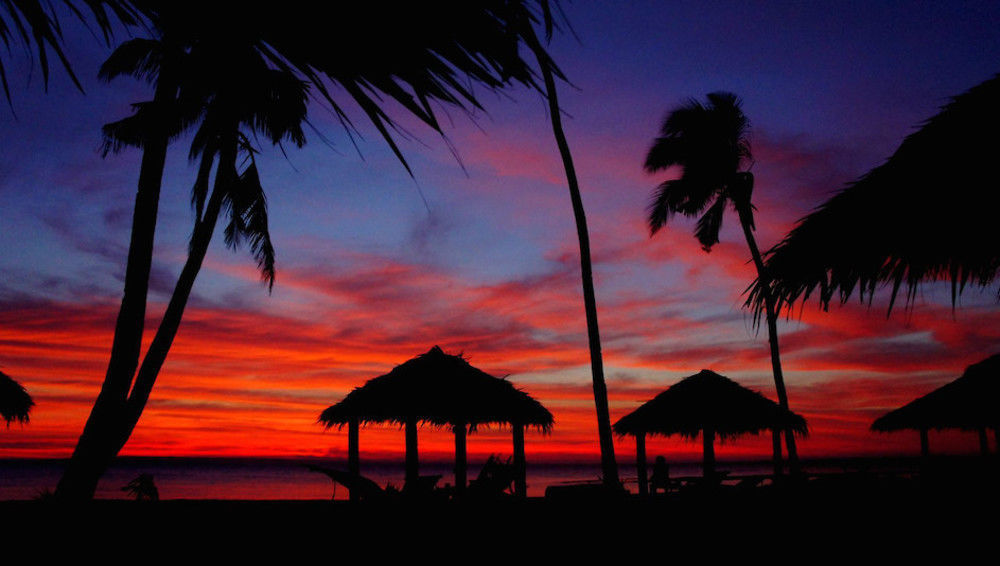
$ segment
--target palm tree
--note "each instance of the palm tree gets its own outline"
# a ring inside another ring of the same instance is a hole
[[[349,24],[334,34],[327,19],[312,14],[309,3],[286,2],[282,10],[265,12],[213,9],[194,2],[141,2],[157,31],[157,40],[138,40],[124,44],[109,60],[101,74],[107,79],[127,73],[155,84],[154,100],[137,105],[136,115],[105,128],[111,150],[134,145],[143,151],[126,276],[126,290],[118,317],[108,368],[102,388],[57,492],[62,498],[91,498],[100,475],[126,442],[141,413],[176,332],[189,293],[221,209],[228,207],[234,218],[226,235],[235,245],[246,236],[267,281],[274,281],[270,242],[260,230],[262,198],[249,146],[238,127],[252,127],[243,118],[254,115],[252,128],[263,127],[267,115],[222,109],[243,99],[220,85],[212,73],[225,66],[215,54],[216,67],[185,63],[212,52],[208,45],[233,58],[232,68],[245,69],[237,60],[253,61],[248,68],[258,73],[265,67],[302,86],[308,84],[318,101],[325,104],[351,132],[353,126],[327,84],[337,84],[362,110],[409,171],[393,136],[401,130],[383,108],[383,99],[388,97],[440,134],[432,102],[465,109],[481,107],[469,87],[474,83],[495,90],[515,81],[531,84],[529,68],[516,51],[520,38],[509,24],[527,8],[523,3],[493,2],[446,4],[433,7],[405,4],[352,6],[342,19]],[[140,367],[139,362],[158,198],[167,145],[172,137],[201,121],[192,156],[201,160],[194,198],[198,217],[189,256],[164,318]],[[358,48],[381,38],[395,47],[391,50]],[[206,183],[217,158],[216,185],[210,195]],[[241,174],[235,165],[240,152],[252,160]],[[231,195],[236,187],[245,187],[245,201]],[[468,25],[454,27],[455,17]],[[286,136],[293,130],[277,128]]]
[[[149,127],[157,134],[179,130],[183,124],[199,122],[189,156],[200,163],[192,194],[196,217],[188,256],[164,315],[127,396],[109,404],[110,411],[95,410],[74,453],[75,466],[71,465],[62,479],[57,494],[73,494],[83,487],[92,493],[103,470],[126,443],[141,414],[181,322],[182,315],[222,211],[228,212],[229,221],[224,233],[227,245],[234,249],[246,242],[256,260],[264,281],[271,287],[274,279],[274,251],[268,231],[266,201],[254,159],[255,149],[250,140],[262,136],[277,144],[286,140],[300,147],[306,142],[302,127],[306,119],[307,85],[285,71],[269,68],[266,59],[249,44],[235,45],[226,39],[222,41],[204,41],[178,52],[179,89],[170,120],[162,120],[141,103],[133,116],[105,127],[109,151],[132,145],[141,146],[148,137],[142,131]],[[152,41],[124,44],[109,60],[120,67],[105,66],[103,70],[108,77],[134,73],[171,46]],[[216,169],[213,187],[208,191],[213,165]],[[245,166],[239,171],[240,155]],[[165,129],[164,122],[174,127]]]
[[[34,401],[22,385],[2,372],[0,372],[0,416],[6,423],[8,427],[13,422],[27,423],[29,420],[29,412],[34,405]]]
[[[662,228],[671,216],[677,213],[690,217],[701,215],[696,224],[695,235],[705,251],[709,251],[718,242],[724,214],[729,204],[736,210],[760,281],[765,282],[762,286],[772,366],[779,405],[788,410],[788,400],[781,367],[776,319],[776,305],[767,290],[769,278],[754,236],[755,225],[751,200],[754,178],[746,168],[753,163],[749,138],[749,121],[742,111],[740,99],[732,93],[716,92],[707,95],[707,105],[692,99],[669,113],[663,122],[660,133],[647,154],[644,169],[650,174],[676,166],[682,169],[681,177],[661,183],[655,191],[648,210],[648,221],[652,235]],[[791,471],[797,471],[798,461],[793,433],[785,430],[785,438]]]
[[[527,43],[535,56],[542,75],[552,128],[564,167],[571,199],[580,250],[581,273],[592,375],[601,457],[603,484],[610,489],[617,490],[621,488],[615,456],[606,385],[604,374],[590,251],[589,235],[584,208],[570,148],[561,123],[561,110],[559,106],[555,78],[565,79],[565,77],[541,43],[534,31],[534,21],[522,22]],[[551,39],[553,24],[551,14],[545,12],[543,21],[547,39]]]

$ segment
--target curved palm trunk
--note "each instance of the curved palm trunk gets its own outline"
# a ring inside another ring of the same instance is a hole
[[[122,399],[115,399],[114,405],[104,412],[99,413],[100,397],[72,459],[57,488],[56,496],[69,500],[91,499],[95,493],[99,479],[129,439],[147,402],[154,383],[179,328],[184,309],[208,249],[220,211],[225,187],[234,181],[237,149],[234,137],[232,142],[220,155],[214,190],[202,217],[196,224],[187,259],[179,277],[163,318],[139,369],[130,393]],[[100,414],[100,419],[93,418],[96,413]],[[90,426],[93,421],[101,426]]]
[[[621,487],[615,456],[608,404],[607,390],[604,375],[594,287],[593,282],[589,237],[584,209],[570,149],[562,127],[555,83],[549,60],[533,32],[528,34],[528,42],[538,61],[544,81],[553,131],[565,169],[575,218],[580,249],[582,281],[591,361],[593,385],[602,463],[603,481],[605,485],[616,489]]]
[[[145,318],[159,197],[169,138],[165,131],[149,137],[144,147],[136,195],[122,302],[116,322],[110,358],[104,382],[69,463],[56,489],[56,496],[69,499],[90,499],[93,495],[99,478],[115,454],[110,454],[107,439],[113,437],[118,427],[139,361]],[[161,74],[154,96],[154,103],[163,106],[170,105],[176,96],[177,84],[168,71]]]
[[[756,268],[766,311],[765,316],[767,324],[771,360],[775,385],[779,403],[784,409],[789,410],[788,399],[781,366],[777,327],[777,314],[776,305],[770,290],[770,280],[768,276],[758,247],[753,234],[753,228],[754,224],[748,199],[736,204],[742,228]],[[794,474],[799,472],[799,464],[794,435],[792,429],[786,429],[784,434],[786,446],[788,452],[789,472]]]
[[[194,282],[201,268],[217,222],[226,186],[235,181],[236,146],[234,142],[231,148],[221,152],[214,189],[206,207],[203,217],[197,224],[192,238],[188,257],[179,277],[163,318],[139,369],[132,392],[126,404],[123,426],[119,433],[115,447],[115,454],[123,448],[135,427],[147,402],[153,386],[179,328]]]

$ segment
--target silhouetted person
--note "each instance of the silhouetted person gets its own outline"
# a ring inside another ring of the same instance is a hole
[[[658,489],[662,488],[664,493],[668,493],[670,484],[669,471],[669,467],[664,456],[661,455],[656,457],[650,482],[650,493],[655,495]]]

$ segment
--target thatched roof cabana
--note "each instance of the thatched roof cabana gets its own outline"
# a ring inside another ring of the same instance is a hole
[[[887,413],[873,422],[872,431],[889,432],[907,429],[921,431],[921,452],[925,457],[929,452],[927,430],[956,429],[979,432],[981,449],[985,453],[989,451],[986,441],[986,429],[1000,430],[1000,353],[968,367],[960,377],[901,407]]]
[[[707,478],[714,473],[714,437],[731,438],[767,431],[791,430],[800,434],[808,434],[805,418],[785,409],[762,395],[710,370],[703,371],[683,379],[615,423],[612,429],[620,436],[633,435],[637,440],[637,449],[641,441],[643,454],[637,454],[639,461],[645,463],[644,440],[645,435],[679,435],[692,439],[702,433],[704,445],[704,471]],[[640,468],[640,483],[642,483],[644,470]]]
[[[767,255],[766,264],[777,300],[788,307],[817,293],[824,309],[837,297],[844,303],[856,289],[863,300],[866,293],[869,301],[879,285],[891,288],[890,309],[901,289],[909,302],[922,281],[951,280],[953,300],[968,285],[988,286],[995,281],[1000,265],[1000,247],[995,228],[1000,180],[996,171],[996,157],[1000,152],[1000,103],[1000,74],[958,96],[905,140],[888,160],[851,184],[807,216]],[[747,304],[763,313],[763,298],[754,282]]]
[[[350,425],[349,448],[352,471],[357,472],[357,428],[362,424],[394,423],[406,426],[407,442],[407,480],[416,480],[417,474],[416,427],[420,424],[452,428],[456,435],[456,487],[461,490],[465,488],[465,431],[475,431],[478,426],[510,426],[514,436],[515,463],[523,472],[523,427],[534,427],[545,433],[550,431],[554,423],[553,415],[537,401],[505,379],[497,378],[474,367],[460,355],[448,355],[437,345],[427,352],[397,366],[387,374],[374,378],[352,391],[341,401],[323,411],[318,420],[328,428]],[[522,475],[519,492],[524,488]]]
[[[554,422],[552,414],[537,401],[505,379],[497,378],[474,367],[460,355],[448,355],[435,345],[431,350],[397,366],[387,374],[372,379],[352,391],[340,402],[324,410],[319,419],[327,428],[335,426],[342,427],[356,417],[362,424],[377,423],[405,424],[408,418],[415,418],[422,424],[445,426],[464,423],[474,430],[479,425],[508,425],[513,422],[536,427],[545,432],[550,431]]]
[[[0,372],[0,417],[5,421],[8,427],[14,420],[26,424],[29,420],[29,412],[34,405],[34,401],[22,385],[2,372]]]

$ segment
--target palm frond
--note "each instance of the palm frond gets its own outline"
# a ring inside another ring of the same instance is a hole
[[[144,149],[148,138],[158,132],[167,132],[168,141],[175,139],[186,131],[201,118],[204,110],[200,102],[187,99],[179,99],[166,104],[160,104],[155,101],[146,101],[133,104],[133,115],[102,126],[102,153],[105,157],[111,153],[118,153],[127,147]],[[204,143],[203,139],[198,143]]]
[[[223,203],[228,213],[229,222],[224,231],[226,245],[234,250],[238,250],[242,245],[246,244],[257,263],[263,281],[268,284],[269,291],[273,288],[275,273],[275,251],[269,235],[266,198],[259,176],[256,164],[252,162],[226,194]]]
[[[695,235],[701,245],[703,250],[709,252],[713,246],[719,242],[719,236],[727,203],[725,199],[717,198],[716,200],[701,217],[696,224]]]
[[[0,372],[0,416],[8,426],[13,422],[27,423],[29,419],[29,413],[35,403],[31,397],[22,385],[2,372]]]
[[[98,78],[106,82],[124,76],[130,76],[151,84],[156,82],[164,59],[164,46],[162,41],[145,38],[134,38],[120,44],[104,62],[99,69]]]
[[[661,183],[654,192],[648,208],[648,218],[652,235],[662,228],[670,217],[677,213],[690,217],[698,215],[707,205],[709,201],[717,192],[711,187],[697,183],[687,178],[683,177],[679,179],[669,180]]]
[[[82,91],[82,85],[72,69],[70,62],[64,51],[62,41],[62,30],[56,14],[55,3],[41,0],[0,0],[0,39],[9,53],[12,41],[18,42],[32,57],[36,56],[43,78],[43,85],[47,88],[49,77],[49,49],[54,54],[75,86]],[[124,0],[85,0],[78,2],[64,0],[58,3],[85,25],[92,17],[101,32],[106,43],[110,41],[114,20],[125,25],[135,25],[141,13],[129,2]],[[9,104],[11,100],[6,69],[0,57],[0,81]],[[86,11],[78,7],[79,2],[86,6]]]

